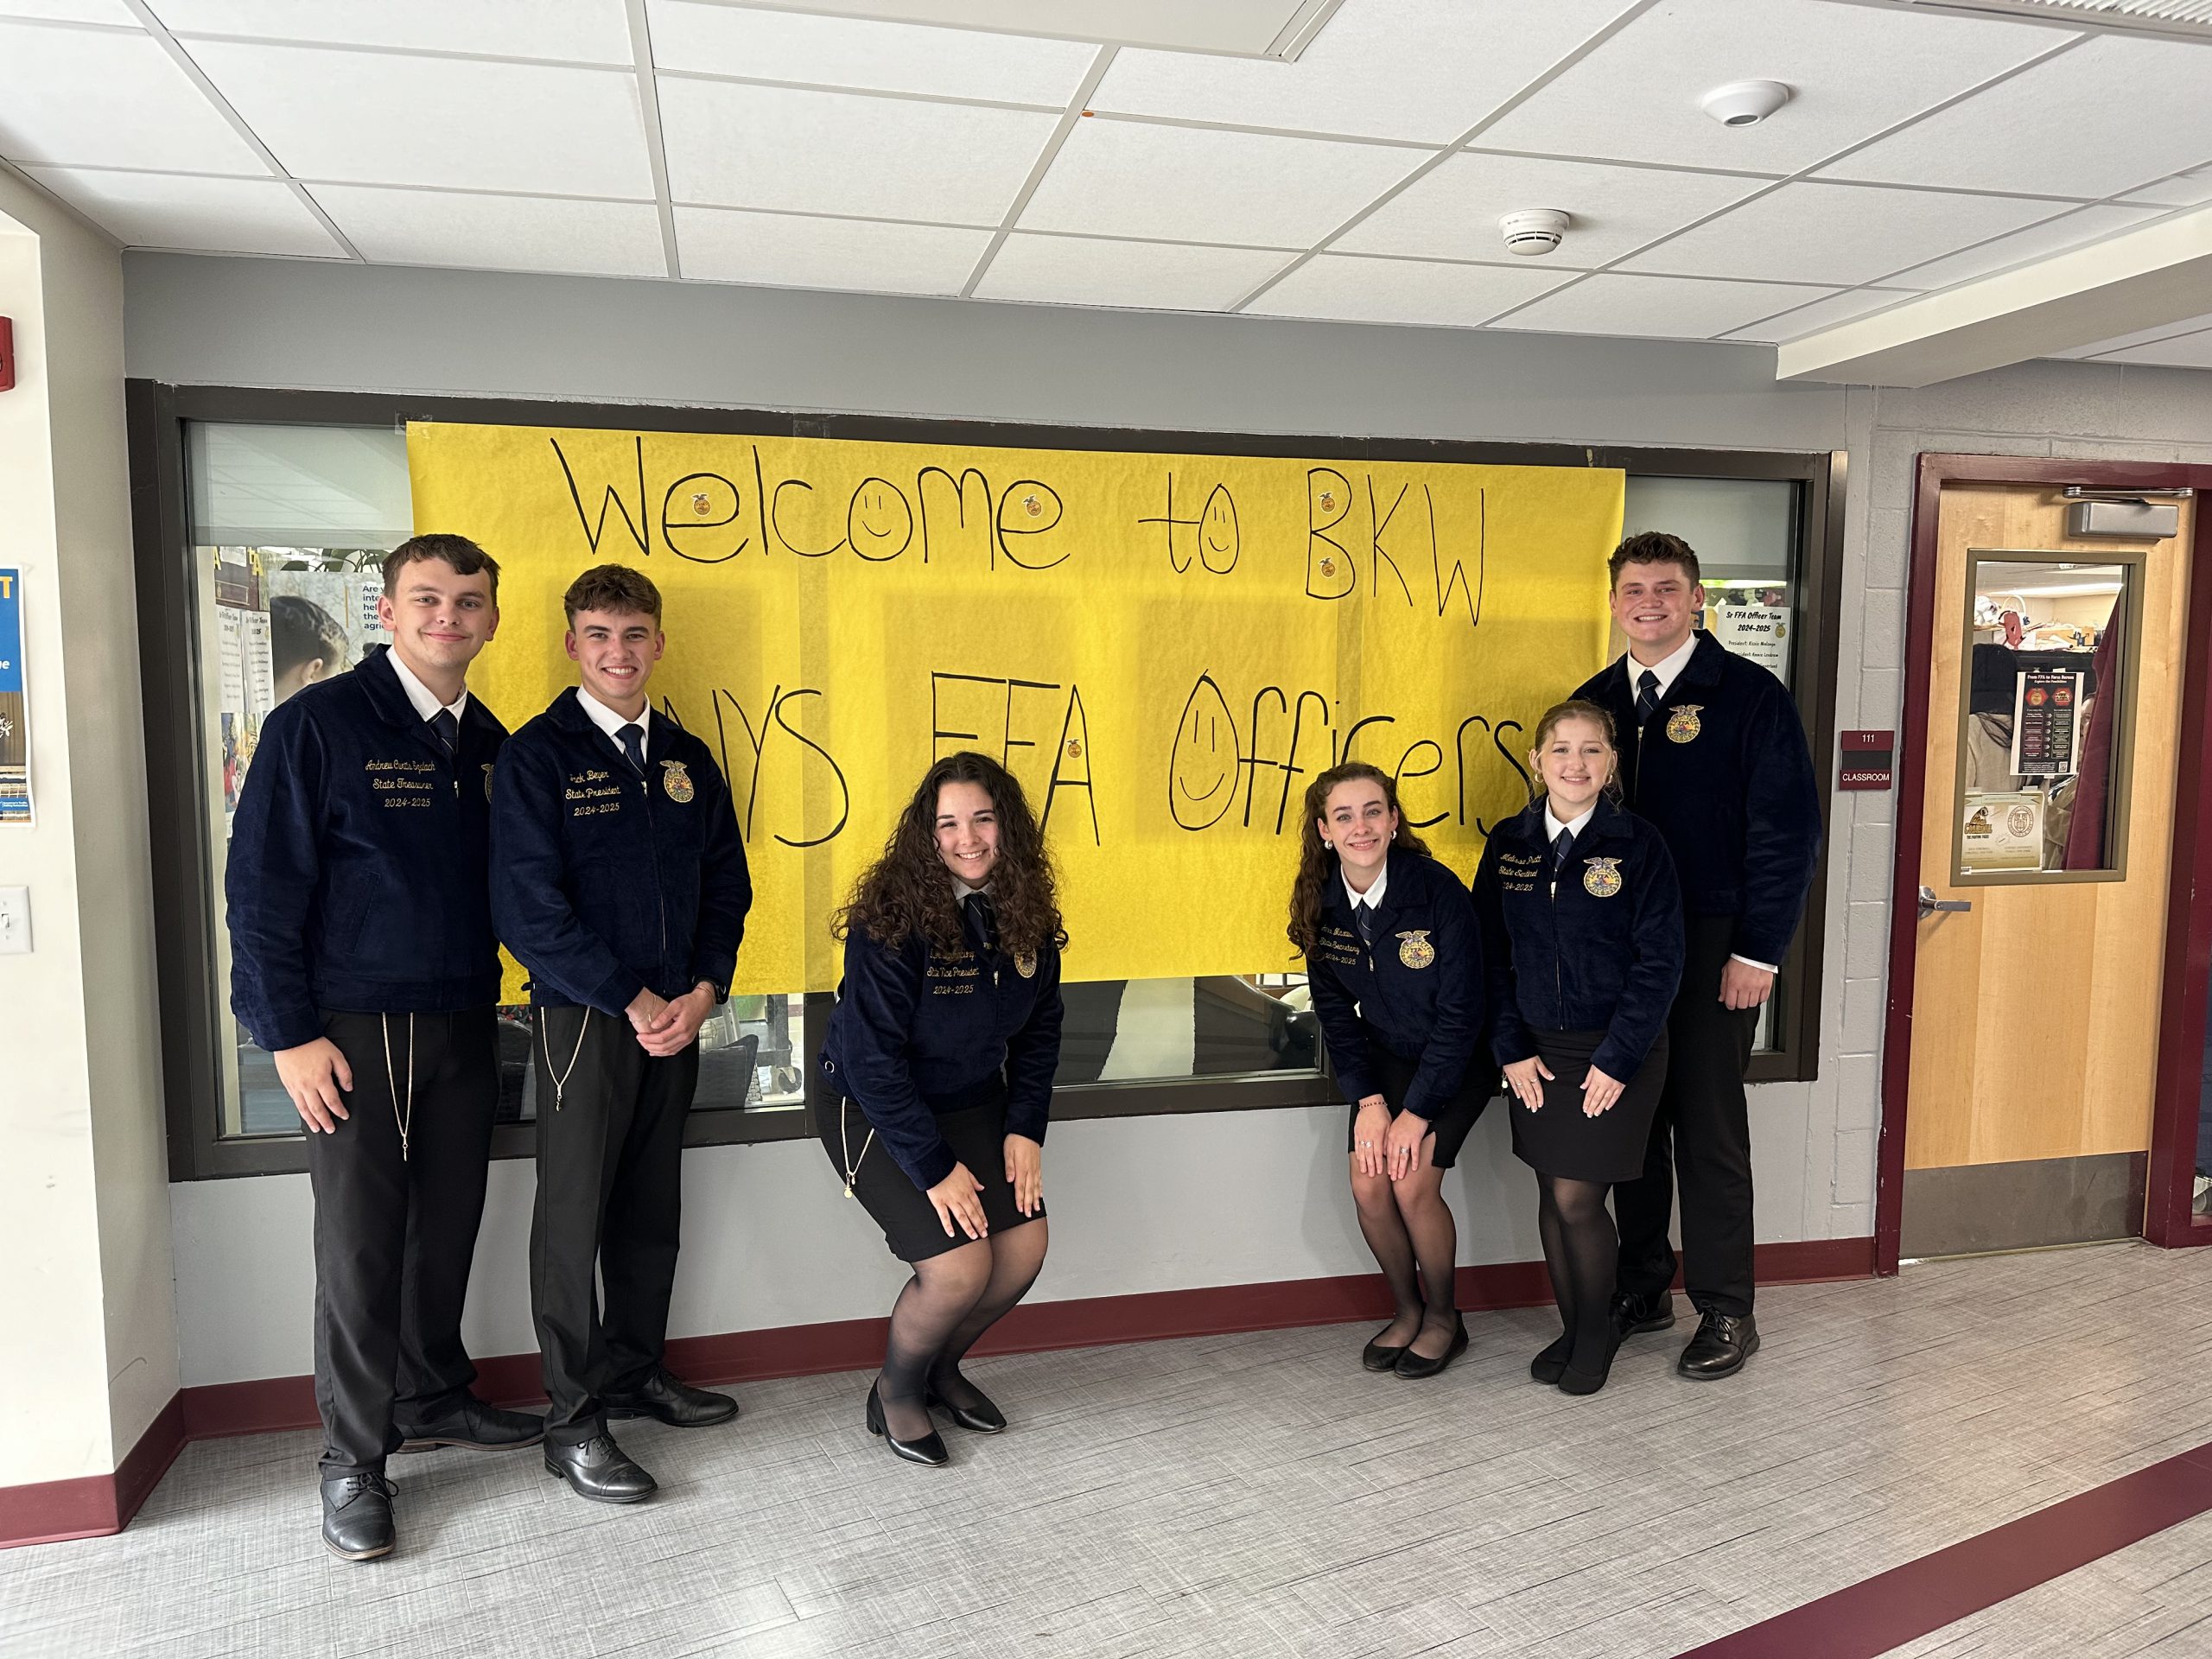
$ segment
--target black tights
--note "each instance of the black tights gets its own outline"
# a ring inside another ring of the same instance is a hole
[[[925,1399],[931,1391],[950,1403],[972,1408],[982,1396],[960,1373],[960,1362],[985,1332],[1023,1298],[1041,1270],[1048,1240],[1048,1221],[1041,1217],[913,1264],[913,1276],[901,1292],[893,1309],[886,1356],[877,1389],[890,1433],[901,1440],[916,1440],[933,1430]]]
[[[1361,1230],[1390,1287],[1397,1315],[1376,1340],[1389,1346],[1410,1346],[1423,1358],[1441,1357],[1456,1333],[1456,1224],[1440,1190],[1443,1172],[1429,1162],[1433,1139],[1423,1141],[1413,1172],[1400,1179],[1361,1175],[1354,1160],[1351,1180]]]
[[[1561,1337],[1542,1355],[1584,1371],[1603,1371],[1611,1340],[1611,1311],[1618,1263],[1618,1236],[1606,1202],[1609,1183],[1570,1179],[1539,1174],[1539,1224],[1547,1268],[1564,1327]]]

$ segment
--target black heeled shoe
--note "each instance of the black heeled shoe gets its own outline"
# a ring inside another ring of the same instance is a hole
[[[1443,1355],[1432,1358],[1417,1354],[1410,1346],[1398,1357],[1394,1368],[1396,1376],[1402,1378],[1426,1379],[1440,1374],[1470,1344],[1463,1317],[1455,1314],[1455,1334]]]
[[[1570,1362],[1564,1370],[1556,1384],[1561,1392],[1573,1395],[1589,1395],[1599,1392],[1607,1382],[1611,1366],[1622,1344],[1622,1333],[1616,1328],[1610,1332],[1601,1362],[1594,1370],[1580,1369]]]
[[[870,1433],[883,1439],[894,1454],[904,1460],[931,1466],[941,1466],[949,1462],[949,1455],[940,1437],[934,1430],[914,1440],[903,1440],[889,1433],[876,1386],[872,1384],[867,1398],[866,1422]]]
[[[925,1406],[946,1411],[955,1423],[964,1429],[979,1433],[997,1433],[1007,1427],[1007,1419],[992,1401],[979,1389],[974,1389],[979,1403],[976,1408],[963,1407],[946,1401],[932,1387],[925,1389]]]

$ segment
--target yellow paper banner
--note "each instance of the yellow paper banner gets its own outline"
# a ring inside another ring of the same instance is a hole
[[[1522,772],[1535,716],[1601,664],[1606,636],[1604,561],[1621,529],[1624,474],[1611,470],[999,448],[805,439],[416,423],[408,433],[416,528],[469,535],[500,563],[501,626],[471,685],[513,728],[573,683],[560,598],[581,569],[606,560],[638,565],[663,591],[669,651],[652,684],[653,702],[713,747],[732,785],[757,893],[737,977],[747,992],[831,988],[839,959],[825,924],[933,756],[970,747],[1001,758],[1031,793],[1063,874],[1071,978],[1109,979],[1278,971],[1294,964],[1283,931],[1304,786],[1340,758],[1367,760],[1397,776],[1406,816],[1463,876],[1471,872],[1486,829],[1529,798]]]

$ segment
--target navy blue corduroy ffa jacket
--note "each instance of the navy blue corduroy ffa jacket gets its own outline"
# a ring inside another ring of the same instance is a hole
[[[1654,826],[1601,796],[1554,885],[1542,798],[1491,830],[1473,887],[1475,908],[1483,930],[1492,1014],[1492,1046],[1501,1065],[1535,1057],[1536,1031],[1605,1032],[1590,1064],[1623,1083],[1634,1077],[1664,1026],[1679,985],[1685,951],[1679,887],[1669,849]]]
[[[533,1004],[554,1007],[587,1006],[619,1018],[642,988],[673,999],[704,980],[727,996],[753,893],[729,790],[706,744],[658,710],[645,728],[646,775],[641,779],[618,743],[594,723],[572,691],[564,691],[510,740],[499,760],[492,795],[493,911],[501,938],[530,973]]]
[[[467,698],[452,757],[413,707],[381,645],[353,671],[303,688],[266,716],[232,821],[225,886],[232,950],[232,1008],[254,1042],[271,1051],[299,1046],[322,1035],[321,1010],[435,1013],[495,1003],[500,978],[488,896],[489,779],[506,731],[476,696]]]
[[[1376,918],[1376,943],[1370,951],[1358,931],[1339,868],[1333,865],[1324,887],[1316,945],[1307,964],[1313,1001],[1341,1089],[1351,1103],[1377,1092],[1370,1045],[1419,1065],[1402,1108],[1423,1118],[1432,1117],[1454,1096],[1476,1052],[1483,1025],[1484,994],[1481,942],[1467,890],[1447,868],[1427,855],[1394,849],[1389,856],[1382,902]]]
[[[844,976],[828,1026],[820,1064],[830,1090],[856,1103],[899,1167],[924,1191],[944,1179],[958,1162],[936,1127],[932,1101],[959,1101],[997,1074],[1003,1074],[1007,1088],[1006,1132],[1044,1142],[1059,1051],[1063,1009],[1060,952],[1048,939],[1033,959],[1014,957],[996,947],[942,954],[922,936],[885,946],[855,928],[845,940]]]
[[[1815,868],[1821,834],[1821,796],[1802,723],[1788,691],[1770,672],[1700,633],[1693,655],[1648,722],[1637,727],[1631,658],[1620,658],[1581,686],[1576,695],[1598,702],[1612,715],[1620,739],[1620,776],[1627,806],[1658,827],[1677,866],[1688,914],[1736,917],[1730,950],[1756,962],[1780,964],[1800,921]]]

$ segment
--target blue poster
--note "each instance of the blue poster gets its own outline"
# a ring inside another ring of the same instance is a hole
[[[29,741],[22,645],[20,574],[16,569],[0,568],[0,823],[31,822],[28,760]]]

